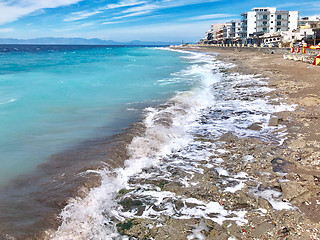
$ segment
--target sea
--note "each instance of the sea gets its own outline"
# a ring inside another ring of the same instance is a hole
[[[74,46],[32,45],[0,45],[0,233],[2,238],[9,239],[45,238],[50,239],[127,239],[117,232],[116,222],[136,217],[154,218],[165,215],[173,217],[178,215],[168,201],[158,212],[146,206],[161,202],[165,199],[179,197],[172,193],[163,191],[159,187],[144,183],[146,179],[164,179],[171,182],[174,175],[170,170],[174,166],[188,172],[188,177],[179,179],[185,185],[192,178],[192,174],[200,171],[195,161],[209,159],[215,146],[194,139],[200,135],[215,140],[223,134],[231,133],[239,137],[254,137],[262,139],[283,142],[286,134],[281,128],[274,133],[274,128],[267,126],[272,113],[293,109],[285,104],[272,105],[269,99],[259,97],[271,91],[267,86],[266,80],[258,76],[226,73],[232,64],[219,61],[214,54],[169,49],[161,47],[129,46]],[[145,207],[142,213],[124,211],[119,205],[117,198],[122,189],[139,189],[130,193],[143,200]],[[186,209],[179,217],[189,218],[208,215],[212,209],[216,214],[213,220],[222,221],[224,216],[211,204],[205,212],[192,213]],[[258,132],[247,128],[255,122],[261,123],[262,129]],[[236,213],[237,220],[244,223],[243,213]]]

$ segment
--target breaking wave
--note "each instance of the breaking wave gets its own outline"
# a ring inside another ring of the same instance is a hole
[[[267,99],[256,97],[271,91],[264,80],[256,76],[235,74],[224,74],[221,70],[233,66],[216,60],[214,55],[183,52],[182,61],[188,61],[191,65],[183,71],[173,74],[172,78],[188,81],[195,81],[194,88],[189,91],[179,92],[166,103],[157,107],[149,107],[145,109],[143,123],[145,131],[142,135],[134,137],[132,141],[127,148],[130,158],[126,160],[124,168],[96,170],[88,171],[100,175],[102,180],[100,186],[92,189],[84,199],[72,199],[62,212],[60,216],[62,223],[58,230],[50,235],[50,239],[117,239],[126,238],[117,233],[116,222],[135,217],[156,218],[164,215],[179,219],[202,217],[210,219],[220,224],[227,218],[241,224],[246,223],[244,216],[246,212],[225,210],[218,202],[205,202],[168,191],[164,191],[158,186],[151,183],[156,180],[173,181],[186,186],[197,183],[190,181],[194,175],[203,171],[199,166],[201,160],[211,161],[206,167],[215,168],[219,175],[228,176],[228,180],[237,183],[232,187],[226,187],[224,191],[233,192],[241,188],[248,177],[244,172],[234,176],[229,176],[227,170],[218,167],[221,159],[209,157],[224,149],[220,149],[212,142],[201,142],[196,139],[198,135],[214,139],[226,133],[231,133],[240,137],[254,137],[265,139],[271,138],[281,144],[286,134],[279,125],[276,138],[273,134],[274,127],[269,127],[268,122],[272,113],[293,108],[286,105],[270,105]],[[118,202],[127,198],[135,199],[141,203],[141,209],[124,209]],[[261,122],[261,131],[252,131],[247,127],[256,122]],[[174,168],[179,168],[186,172],[184,176],[174,176]],[[123,189],[130,189],[119,198],[118,192]],[[174,79],[162,80],[170,83]],[[176,207],[178,201],[181,207]]]

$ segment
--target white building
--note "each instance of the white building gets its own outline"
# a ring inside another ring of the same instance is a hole
[[[204,44],[210,44],[216,42],[217,40],[220,36],[217,36],[217,34],[218,30],[224,26],[224,24],[211,24],[210,28],[211,29],[207,31],[205,37],[199,41]]]
[[[242,25],[243,29],[241,35],[242,38],[251,38],[256,34],[273,33],[281,31],[292,31],[297,29],[298,25],[298,17],[299,11],[280,11],[275,8],[266,7],[264,8],[254,8],[249,12],[242,13]]]
[[[297,31],[291,32],[290,31],[284,32],[282,33],[283,37],[283,42],[293,42],[302,41],[304,39],[311,39],[314,33],[314,31],[313,30],[309,28],[310,29],[298,29]]]
[[[231,23],[232,25],[231,26],[230,37],[234,39],[236,39],[240,38],[240,36],[242,29],[242,24],[241,20],[232,20]]]
[[[301,17],[298,22],[298,28],[311,28],[311,24],[315,23],[320,21],[320,17],[318,16],[310,16],[306,17]]]
[[[230,39],[231,35],[230,37],[232,24],[231,22],[227,22],[223,27],[223,38],[226,39]]]
[[[240,34],[242,30],[242,24],[241,20],[231,20],[231,21],[226,23],[223,28],[223,34],[224,42],[227,43],[231,43],[235,42],[235,41],[240,39]]]

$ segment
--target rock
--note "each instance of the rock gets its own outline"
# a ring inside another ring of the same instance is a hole
[[[221,227],[218,223],[212,221],[212,220],[206,219],[208,220],[205,220],[206,225],[210,232],[209,233],[206,237],[206,240],[221,240],[228,239],[229,235],[224,231],[226,230]]]
[[[269,230],[275,227],[274,226],[274,225],[268,222],[264,222],[262,223],[255,227],[256,228],[252,231],[251,236],[255,238],[257,238],[262,235],[266,233]]]
[[[134,223],[134,219],[129,219],[123,222],[121,222],[116,225],[118,232],[122,235],[124,235],[126,231],[130,230],[133,227]]]
[[[258,197],[258,207],[268,210],[272,210],[273,208],[271,204],[265,199],[261,197]]]
[[[260,123],[254,123],[247,128],[248,129],[256,131],[259,131],[263,128],[258,124]]]
[[[298,100],[299,104],[307,106],[315,106],[319,104],[320,100],[318,98],[314,97],[306,97]]]
[[[308,181],[309,184],[313,182],[314,180],[314,176],[309,174],[302,174],[300,173],[299,175],[302,181]]]
[[[124,195],[134,190],[132,189],[128,189],[122,188],[124,189],[120,189],[118,192],[119,195]]]
[[[275,172],[279,172],[286,173],[288,172],[291,165],[292,164],[287,161],[279,157],[278,157],[276,158],[275,158],[271,161],[272,165],[272,170]]]
[[[142,201],[138,199],[133,199],[129,197],[127,197],[123,199],[118,203],[123,207],[124,211],[130,211],[134,209],[137,213],[138,216],[142,215],[145,209],[145,206],[144,206]]]
[[[162,227],[157,228],[157,232],[155,236],[149,236],[149,238],[137,238],[140,239],[151,239],[151,237],[156,240],[168,239],[169,240],[183,240],[188,239],[188,237],[192,231],[193,228],[196,223],[196,219],[179,219],[181,220],[173,219],[169,219],[165,223],[164,222]]]
[[[237,194],[239,198],[238,202],[238,206],[249,207],[254,205],[253,200],[254,199],[250,197],[250,196],[243,192],[243,191],[240,190],[235,193]]]
[[[295,199],[297,200],[294,202],[298,203],[305,201],[309,194],[305,194],[308,190],[307,188],[303,188],[300,184],[298,184],[295,182],[284,182],[280,184],[280,188],[281,186],[283,197],[282,195],[283,201],[290,201],[290,202],[294,199]],[[299,197],[300,196],[302,196],[302,199],[299,199]]]
[[[269,121],[269,124],[267,125],[272,126],[278,126],[279,121],[278,117],[274,116],[272,116]]]
[[[229,236],[231,236],[237,239],[242,239],[243,237],[242,227],[238,226],[235,222],[231,221],[224,221],[223,226],[222,226]]]
[[[220,232],[213,230],[212,230],[208,236],[207,235],[206,240],[223,240],[228,239],[229,235],[228,234],[224,232]]]
[[[289,147],[295,149],[300,148],[302,148],[300,149],[305,148],[306,144],[306,142],[304,140],[300,139],[292,139],[289,145]]]
[[[174,202],[174,203],[177,210],[180,211],[180,209],[184,207],[184,204],[182,200],[179,199]]]

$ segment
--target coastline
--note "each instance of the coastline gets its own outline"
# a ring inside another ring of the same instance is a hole
[[[176,160],[182,159],[186,161],[177,166],[170,158],[142,170],[142,176],[157,174],[157,168],[168,168],[172,178],[168,181],[160,177],[141,179],[133,174],[128,183],[142,185],[146,183],[156,186],[155,190],[166,194],[171,193],[188,197],[188,199],[175,199],[173,205],[178,211],[188,211],[211,202],[217,203],[222,215],[211,213],[205,217],[179,218],[161,214],[161,206],[154,207],[160,216],[156,219],[132,216],[122,219],[118,216],[111,219],[120,234],[136,238],[173,239],[197,238],[202,239],[224,239],[233,237],[239,239],[281,239],[287,237],[295,239],[319,239],[319,222],[317,194],[320,190],[318,185],[319,167],[314,163],[313,167],[308,167],[311,157],[315,158],[318,151],[316,147],[318,119],[317,105],[318,101],[315,93],[311,96],[309,91],[317,91],[318,87],[313,87],[309,77],[315,85],[319,74],[319,68],[303,63],[283,60],[282,55],[252,52],[248,53],[222,50],[185,48],[181,50],[214,53],[214,58],[233,66],[219,69],[217,75],[221,74],[229,79],[224,86],[234,88],[241,96],[229,95],[227,99],[238,98],[245,101],[249,98],[258,100],[266,98],[269,103],[264,114],[272,111],[272,107],[281,109],[282,104],[297,105],[295,111],[275,112],[269,120],[269,125],[275,128],[275,135],[271,135],[267,132],[255,136],[261,129],[262,123],[258,121],[247,128],[252,132],[252,136],[238,136],[228,133],[211,138],[200,132],[195,135],[196,150],[195,162],[189,162],[188,155],[179,157],[180,151],[170,156]],[[88,169],[101,169],[101,163],[111,159],[110,169],[125,166],[124,162],[130,157],[127,150],[135,137],[145,136],[146,130],[143,122],[138,122],[131,127],[110,138],[85,142],[76,149],[57,154],[50,163],[40,166],[39,170],[56,169],[67,163],[75,170],[74,161],[79,157],[85,159],[90,158],[92,163]],[[62,175],[58,172],[51,178],[45,181],[59,181],[64,177],[70,185],[60,192],[58,188],[47,188],[46,199],[39,200],[45,205],[55,209],[54,214],[47,221],[34,225],[32,230],[38,234],[23,235],[24,239],[36,237],[42,239],[67,239],[56,234],[55,230],[61,225],[61,217],[57,219],[59,212],[69,201],[70,197],[86,198],[91,189],[101,186],[101,175],[93,170],[87,175],[80,174],[88,170],[81,167],[81,161],[76,164],[79,173],[78,177]],[[120,190],[115,198],[121,208],[116,208],[120,212],[133,210],[142,213],[143,199],[134,198],[135,190],[129,187]],[[155,123],[161,127],[162,132],[173,124],[172,112],[166,112],[178,102],[153,107],[161,111],[155,116]],[[200,118],[204,126],[210,126],[210,119],[226,119],[231,116],[213,109],[213,114]],[[196,173],[191,177],[182,168],[196,166]],[[177,116],[184,118],[187,109],[180,108]],[[245,108],[234,114],[251,114],[249,109]],[[278,145],[278,136],[286,138],[282,145]],[[267,86],[275,90],[269,92],[262,91]],[[312,74],[306,75],[304,71],[310,68]],[[161,199],[164,203],[168,201],[169,195]],[[181,179],[185,179],[188,185],[181,184]],[[236,83],[232,83],[233,78],[239,78]],[[246,94],[246,89],[254,92]],[[213,207],[210,203],[206,208]],[[309,81],[307,85],[302,81]],[[275,195],[277,201],[272,200]],[[86,239],[86,234],[81,239]]]
[[[282,54],[269,53],[249,50],[206,48],[189,48],[183,47],[174,49],[211,54],[219,54],[215,57],[223,62],[235,64],[231,69],[222,70],[227,74],[238,73],[267,79],[267,85],[274,90],[260,96],[268,99],[275,107],[284,104],[294,105],[295,110],[287,111],[282,111],[272,114],[269,121],[269,126],[282,126],[286,136],[282,144],[277,146],[271,139],[244,137],[227,134],[214,141],[215,145],[223,149],[215,155],[214,159],[224,159],[213,173],[210,168],[206,167],[210,161],[206,160],[201,161],[203,173],[196,175],[192,178],[198,185],[187,187],[173,184],[169,182],[158,182],[163,190],[187,196],[207,202],[213,201],[217,202],[231,213],[230,219],[220,223],[200,217],[191,219],[174,219],[164,216],[156,221],[145,218],[132,218],[118,224],[118,231],[125,235],[137,238],[172,239],[182,239],[198,237],[204,239],[320,239],[320,204],[319,200],[320,190],[320,147],[318,127],[320,123],[319,114],[320,68],[306,63],[284,60]],[[237,225],[233,219],[242,210],[246,210],[245,218],[247,221]],[[262,122],[257,122],[248,127],[254,131],[260,131]],[[198,141],[212,143],[211,139],[198,135]],[[177,209],[182,208],[193,203],[174,203]],[[129,201],[122,207],[129,209],[135,204]],[[223,182],[231,177],[238,185]],[[250,157],[244,161],[245,156]],[[245,176],[250,176],[248,181]]]
[[[113,112],[114,123],[107,118],[103,126],[92,127],[95,118],[88,122],[88,126],[83,126],[83,129],[93,129],[92,134],[75,141],[75,143],[51,152],[49,148],[47,161],[39,165],[32,171],[12,179],[7,185],[2,188],[0,204],[2,222],[0,228],[0,238],[8,239],[12,238],[19,239],[43,239],[49,233],[55,232],[61,224],[60,214],[63,208],[73,200],[84,198],[94,188],[101,185],[101,177],[96,171],[103,170],[107,171],[123,167],[124,161],[128,159],[127,148],[133,137],[138,136],[144,132],[144,126],[140,123],[143,119],[143,112],[146,107],[154,107],[165,101],[170,96],[174,95],[174,90],[160,91],[167,86],[159,86],[152,74],[145,74],[149,76],[150,85],[155,90],[155,94],[144,99],[142,94],[128,102]],[[159,59],[173,60],[180,63],[180,59],[173,54],[171,56],[164,51],[145,48],[118,49],[128,51],[134,54],[118,54],[121,58],[134,59],[139,67],[143,66],[139,63],[139,59],[143,61],[148,58],[143,53],[137,56],[133,53],[147,51],[152,52],[151,57],[155,56]],[[162,71],[161,66],[167,66],[167,61],[162,65],[157,63],[158,68],[154,71],[152,67],[146,68],[153,72],[162,72],[167,76],[168,68]],[[88,84],[100,89],[100,85],[95,83],[96,77],[89,76]],[[140,92],[143,88],[134,88],[130,87],[129,95],[133,96],[135,91]],[[135,82],[135,76],[129,76],[128,81],[140,85],[139,79]],[[102,56],[112,55],[112,51],[108,47]],[[59,65],[52,65],[52,71],[59,71]],[[61,121],[61,127],[68,128],[68,122]],[[125,71],[129,72],[135,67],[128,61],[131,67]],[[90,113],[83,111],[82,114],[90,118]],[[73,50],[70,54],[70,60],[73,61],[74,55]],[[81,94],[80,99],[86,102],[86,97]],[[77,108],[81,111],[86,107],[81,105]],[[147,88],[146,94],[150,94],[152,89]],[[126,89],[117,81],[120,89]],[[108,99],[101,102],[108,105]],[[118,71],[121,76],[126,76],[122,72]],[[104,58],[103,65],[108,65]],[[103,95],[108,96],[107,92],[103,91]],[[97,117],[106,116],[101,113]],[[43,142],[51,144],[51,142],[43,140]],[[93,72],[99,72],[95,67]],[[63,115],[58,114],[59,120]],[[175,70],[179,71],[179,68],[172,68]],[[51,109],[45,103],[46,108]],[[98,107],[94,109],[105,109]],[[154,85],[150,80],[155,81]],[[105,99],[101,97],[99,101]],[[107,113],[110,108],[106,108]],[[84,54],[80,51],[79,55]],[[158,77],[163,76],[159,73]],[[115,56],[112,61],[116,60]],[[33,155],[37,156],[38,152]]]

